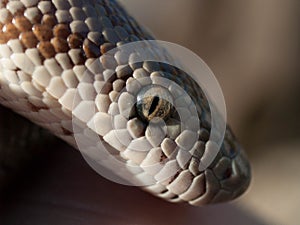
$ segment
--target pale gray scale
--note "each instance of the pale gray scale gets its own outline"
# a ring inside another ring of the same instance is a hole
[[[55,6],[58,10],[68,10],[72,7],[71,6],[69,2],[70,1],[62,1],[58,0],[54,0],[52,1]]]
[[[103,80],[103,76],[104,68],[102,64],[99,59],[93,60],[95,59],[90,59],[90,63],[88,64],[86,63],[85,65],[91,72],[94,76],[95,79],[101,81],[99,80]]]
[[[121,42],[121,40],[114,29],[110,28],[104,28],[103,33],[104,36],[108,42],[115,44],[119,42],[120,40]]]
[[[91,41],[96,45],[98,46],[102,44],[104,41],[104,39],[101,33],[97,32],[89,32],[87,38]]]
[[[121,79],[118,79],[114,81],[112,85],[113,85],[113,90],[119,92],[125,87],[125,81]]]
[[[172,139],[175,140],[178,135],[180,134],[181,130],[181,124],[180,120],[175,119],[171,118],[170,119],[166,121],[167,129],[168,136]]]
[[[160,64],[158,62],[146,61],[143,63],[143,68],[149,72],[150,73],[160,71]]]
[[[5,21],[8,17],[10,14],[10,12],[5,8],[1,8],[0,11],[0,21],[1,23],[5,23]],[[1,1],[0,3],[1,5]]]
[[[133,72],[130,66],[128,65],[124,66],[122,66],[122,68],[118,70],[117,71],[116,73],[118,78],[126,80],[126,78],[130,77]]]
[[[131,77],[128,80],[127,78],[126,85],[126,91],[134,95],[135,97],[141,88],[142,87],[140,83],[135,79]]]
[[[49,1],[41,1],[38,3],[38,7],[40,11],[44,14],[51,13],[53,9],[52,3]]]
[[[129,57],[128,53],[129,54],[128,52],[124,51],[118,51],[117,53],[116,51],[115,58],[117,61],[119,65],[127,65],[128,63]]]
[[[111,65],[107,64],[109,65],[104,64],[106,63],[102,61],[103,62],[101,62],[103,66],[106,69],[103,72],[103,77],[105,82],[106,80],[106,85],[110,85],[112,84],[108,81],[114,80],[116,78],[116,74],[114,70],[113,69],[109,69],[109,67],[111,67],[115,66],[115,62],[114,64],[113,60],[109,60],[112,62]]]
[[[169,159],[174,158],[174,156],[178,150],[177,144],[175,142],[172,138],[167,137],[162,141],[161,146],[161,148],[166,158],[167,157]]]
[[[107,16],[107,13],[104,7],[100,5],[97,5],[96,9],[98,17],[99,15],[103,15]]]
[[[123,28],[121,26],[117,26],[114,28],[117,34],[121,40],[125,40],[129,35],[127,31]]]
[[[89,31],[89,27],[88,29],[87,23],[86,25],[83,21],[79,21],[79,20],[77,21],[73,21],[70,25],[70,26],[72,33],[79,33],[84,35],[85,37],[85,33],[86,35]]]
[[[127,125],[128,121],[125,117],[121,115],[118,115],[114,117],[114,129],[127,129]]]
[[[107,28],[111,28],[112,30],[113,26],[111,22],[108,17],[104,16],[101,16],[100,22],[101,20],[102,27]]]
[[[84,21],[87,17],[82,9],[78,7],[73,7],[70,9],[70,13],[74,21],[75,20],[79,20]]]
[[[178,146],[184,150],[189,151],[190,151],[196,142],[197,140],[197,133],[193,132],[189,130],[183,130],[178,136],[175,141]]]
[[[154,123],[150,123],[147,128],[145,134],[145,135],[147,138],[147,139],[153,147],[159,147],[164,139],[166,134],[166,130],[164,124]]]
[[[185,170],[181,172],[170,185],[167,186],[168,190],[173,192],[173,193],[177,195],[173,198],[172,199],[173,202],[177,197],[178,199],[178,195],[182,194],[187,191],[193,180],[193,176],[192,175],[188,170]],[[180,201],[180,198],[179,199]]]
[[[39,1],[40,0],[33,0],[29,1],[22,1],[24,5],[24,6],[28,8],[29,7],[33,7],[37,5]]]
[[[129,60],[128,59],[130,67],[134,70],[134,71],[140,68],[142,68],[143,64],[144,63],[139,61],[140,57],[137,53],[132,53],[131,55],[130,53]],[[127,37],[126,39],[128,39]]]
[[[84,7],[83,8],[84,13],[85,11],[86,16],[91,18],[95,18],[97,17],[97,13],[95,9],[95,7],[90,4],[89,4]]]
[[[141,120],[137,118],[132,118],[134,119],[129,120],[127,124],[127,128],[129,132],[133,139],[134,138],[139,138],[143,136],[144,136],[145,130],[145,125]]]
[[[121,40],[123,41],[119,41],[117,44],[117,47],[120,47],[125,44],[129,43],[129,42],[125,40]]]
[[[113,91],[110,92],[109,95],[111,102],[117,102],[118,100],[118,98],[120,94],[119,92],[113,90]]]
[[[57,19],[59,23],[65,23],[67,24],[72,22],[72,17],[69,11],[67,10],[57,10],[55,14]]]
[[[69,2],[73,7],[77,7],[82,8],[83,6],[83,1],[85,0],[69,0]]]
[[[88,18],[85,22],[89,28],[90,31],[95,32],[99,32],[101,33],[103,29],[101,26],[101,24],[99,24],[99,20],[95,18],[90,18],[92,17]]]
[[[9,11],[14,15],[19,11],[23,11],[21,10],[25,8],[25,7],[21,1],[9,1],[6,6]]]
[[[109,107],[108,112],[109,114],[115,116],[120,114],[119,108],[117,103],[116,102],[112,102]]]
[[[218,153],[211,164],[210,164],[208,168],[210,169],[214,169],[215,167],[224,156],[222,152],[220,150]]]

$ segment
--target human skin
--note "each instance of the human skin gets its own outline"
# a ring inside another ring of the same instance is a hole
[[[110,225],[128,225],[136,224],[143,225],[183,224],[194,225],[212,225],[216,224],[228,225],[265,225],[250,214],[240,209],[234,204],[228,203],[202,207],[196,207],[183,204],[173,204],[157,198],[145,192],[138,188],[120,185],[107,180],[92,170],[84,160],[79,152],[62,143],[55,147],[50,146],[46,154],[40,158],[38,163],[34,164],[30,169],[24,171],[17,181],[8,188],[2,195],[0,210],[0,217],[1,225],[50,225],[54,224],[59,225],[78,225],[82,224],[93,225],[99,224]]]

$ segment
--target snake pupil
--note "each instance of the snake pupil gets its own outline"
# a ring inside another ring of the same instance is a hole
[[[165,88],[161,86],[157,85],[150,85],[141,89],[137,96],[137,100],[136,109],[141,119],[149,123],[152,119],[156,118],[165,119],[171,115],[172,111],[172,105],[173,101],[171,93]]]
[[[157,96],[155,96],[152,102],[151,106],[149,110],[149,115],[151,115],[154,111],[155,113],[155,109],[157,109],[160,98]]]

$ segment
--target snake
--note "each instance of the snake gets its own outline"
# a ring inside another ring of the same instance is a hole
[[[243,148],[238,142],[229,126],[226,126],[225,136],[219,151],[212,162],[204,168],[200,169],[201,162],[211,154],[212,144],[209,138],[212,130],[211,111],[208,100],[200,86],[185,72],[179,68],[162,62],[148,61],[133,62],[134,55],[111,50],[127,44],[142,41],[156,40],[151,33],[144,28],[115,0],[1,0],[0,5],[0,104],[31,121],[19,127],[29,127],[24,134],[20,135],[16,127],[5,136],[15,135],[13,143],[18,150],[8,156],[10,161],[15,160],[23,147],[25,152],[29,152],[30,146],[22,143],[41,141],[47,143],[40,129],[33,124],[46,129],[75,148],[80,150],[76,140],[76,127],[81,127],[84,132],[83,137],[89,142],[87,132],[92,132],[109,151],[112,156],[127,165],[134,165],[136,169],[126,171],[142,183],[148,178],[154,181],[141,187],[155,196],[175,203],[182,202],[197,206],[233,200],[246,191],[251,179],[251,171],[249,161]],[[2,119],[13,117],[17,117],[4,112]],[[92,115],[88,112],[91,108],[95,111]],[[160,167],[151,168],[152,163]],[[193,107],[195,116],[190,115]],[[166,171],[171,175],[164,178]],[[181,120],[186,121],[187,126],[183,125]],[[12,119],[17,123],[22,121]],[[191,157],[186,158],[188,152]]]

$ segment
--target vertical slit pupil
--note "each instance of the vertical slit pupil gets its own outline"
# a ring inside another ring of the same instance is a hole
[[[152,104],[151,102],[151,106],[149,110],[149,114],[147,115],[150,115],[154,112],[158,105],[159,101],[160,100],[158,96],[155,96],[153,99]]]

